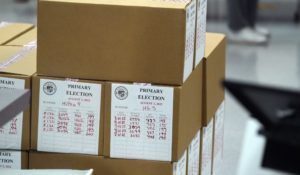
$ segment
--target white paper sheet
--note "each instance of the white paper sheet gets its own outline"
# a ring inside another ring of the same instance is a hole
[[[93,170],[52,170],[54,169],[49,170],[47,169],[39,170],[35,169],[37,170],[0,170],[0,174],[3,175],[91,175],[93,174]]]
[[[215,115],[215,123],[214,138],[213,157],[213,172],[215,172],[221,167],[222,163],[223,156],[224,136],[224,125],[225,115],[224,106],[224,102],[222,102],[222,103],[219,107]]]
[[[41,79],[40,82],[39,105],[38,128],[38,151],[72,153],[80,153],[98,155],[99,135],[100,120],[101,100],[101,84],[96,84],[79,82],[58,80]]]
[[[193,64],[195,39],[195,35],[196,17],[196,0],[192,0],[190,4],[187,6],[186,11],[186,30],[185,49],[185,55],[184,68],[184,72],[183,81],[184,81],[188,78],[191,73],[193,69]]]
[[[175,162],[173,165],[173,175],[186,175],[187,161],[187,151],[185,151],[183,155],[178,161],[179,162]]]
[[[10,121],[0,128],[0,149],[13,149],[20,150],[21,148],[22,137],[23,121],[23,113],[20,113]],[[21,79],[11,78],[0,77],[0,90],[1,88],[14,89],[25,89],[25,80]]]
[[[188,175],[199,175],[200,155],[200,129],[197,133],[189,146],[188,153]]]
[[[208,125],[207,127],[203,127],[203,135],[202,152],[202,160],[201,171],[201,175],[211,175],[212,161],[213,141],[213,118]]]
[[[111,99],[111,107],[110,152],[110,156],[114,158],[137,159],[157,160],[166,161],[171,161],[172,149],[172,137],[173,115],[173,88],[169,87],[147,86],[123,84],[112,84]]]
[[[0,169],[21,169],[21,152],[19,151],[0,151]],[[2,175],[2,170],[0,170],[0,174]]]
[[[206,30],[207,4],[207,0],[197,0],[197,15],[196,34],[196,46],[195,63],[195,67],[199,64],[205,55],[205,49],[206,37],[205,32],[206,34]]]

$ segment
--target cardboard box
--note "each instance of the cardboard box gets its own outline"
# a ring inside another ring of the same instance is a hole
[[[225,102],[222,102],[217,111],[214,118],[213,137],[213,157],[212,170],[213,174],[218,174],[217,171],[218,173],[221,169],[223,161],[224,142],[224,131],[225,113]]]
[[[105,0],[100,0],[96,1],[92,0],[39,0],[38,17],[38,41],[39,45],[38,54],[38,74],[50,76],[114,81],[119,82],[125,81],[130,82],[182,85],[193,70],[193,64],[195,32],[196,4],[195,0],[189,1],[167,2],[160,0],[155,1],[151,0],[121,0],[117,1]]]
[[[14,46],[19,46],[32,45],[36,45],[37,39],[37,28],[34,28],[32,29],[18,37],[11,41],[5,44],[5,45]]]
[[[18,47],[4,46],[0,46],[0,88],[28,89],[31,89],[31,77],[36,71],[36,49],[33,47]],[[0,129],[0,149],[28,150],[29,150],[30,146],[30,109],[28,109],[18,115],[12,120],[2,127]]]
[[[46,153],[30,152],[29,157],[29,168],[32,169],[81,169],[81,170],[93,168],[94,170],[94,175],[160,175],[186,175],[186,155],[181,158],[180,162],[174,163],[157,161],[139,160],[112,159],[95,156],[84,155],[74,154],[62,154]]]
[[[215,113],[222,102],[223,102],[225,94],[221,83],[225,78],[225,70],[226,42],[224,34],[212,33],[206,33],[206,47],[204,61],[204,75],[203,73],[204,79],[204,94],[203,101],[204,106],[203,115],[203,126],[206,126],[211,120],[214,117]]]
[[[194,66],[196,67],[201,61],[204,58],[205,54],[206,33],[206,29],[207,5],[207,0],[197,0],[197,13],[196,24],[196,28],[195,51],[195,57]]]
[[[77,153],[99,155],[103,155],[103,122],[104,100],[104,90],[103,83],[98,81],[67,79],[49,77],[35,76],[33,77],[32,114],[32,123],[31,132],[32,136],[31,143],[31,149],[35,150],[48,152]]]
[[[1,22],[0,20],[0,45],[3,45],[19,36],[26,32],[32,28],[33,28],[33,25],[31,24],[17,23]]]
[[[16,151],[0,150],[0,172],[2,168],[3,169],[28,169],[29,163],[29,156],[28,152],[20,151]]]
[[[203,83],[202,79],[203,69],[203,65],[201,62],[182,86],[161,86],[143,84],[115,83],[107,83],[105,94],[106,104],[105,110],[104,155],[113,158],[138,159],[169,161],[178,161],[188,146],[195,134],[202,124],[202,107],[202,89]]]

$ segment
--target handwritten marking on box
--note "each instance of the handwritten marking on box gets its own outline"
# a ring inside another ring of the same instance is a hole
[[[111,111],[110,156],[116,158],[121,158],[144,159],[153,160],[170,161],[172,153],[172,136],[173,114],[173,88],[169,87],[149,86],[122,84],[112,84],[111,97]]]
[[[0,149],[15,149],[20,150],[21,148],[22,139],[23,121],[23,112],[16,116],[2,127],[0,127]],[[25,87],[25,80],[21,79],[0,77],[0,90],[1,88],[10,89],[24,89]]]
[[[40,79],[39,105],[38,128],[38,151],[40,151],[70,153],[80,153],[98,155],[99,136],[101,101],[101,85],[97,84],[58,80]]]

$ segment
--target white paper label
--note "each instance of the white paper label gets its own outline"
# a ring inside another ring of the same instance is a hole
[[[197,0],[197,15],[196,34],[196,46],[195,63],[195,67],[199,64],[205,55],[205,50],[206,34],[206,26],[207,8],[207,0]]]
[[[199,130],[189,146],[188,153],[188,175],[199,175],[199,171],[200,147],[200,130]]]
[[[7,26],[11,23],[5,22],[0,22],[0,28],[2,28]]]
[[[19,151],[0,151],[0,169],[21,169],[21,152]]]
[[[173,115],[173,88],[169,87],[150,86],[146,86],[122,84],[112,84],[111,99],[111,114],[110,147],[110,156],[114,158],[125,158],[168,161],[171,161],[172,149],[172,137]]]
[[[202,160],[201,171],[201,175],[211,175],[212,159],[212,155],[213,143],[212,145],[213,139],[213,118],[208,125],[207,127],[203,127],[203,135],[202,152]]]
[[[173,165],[173,175],[186,175],[187,161],[187,152],[185,151],[183,155],[177,163],[176,161]]]
[[[215,115],[215,119],[214,134],[214,140],[213,157],[213,172],[217,171],[221,165],[222,163],[223,155],[223,151],[224,133],[224,122],[225,118],[224,107],[224,101],[219,107]]]
[[[186,29],[185,48],[185,53],[184,70],[184,74],[183,81],[184,81],[188,78],[191,73],[193,69],[193,63],[195,39],[195,34],[196,16],[196,0],[192,0],[190,4],[188,6],[186,10]]]
[[[0,128],[0,149],[13,149],[20,150],[21,148],[22,139],[23,119],[23,112],[14,117],[11,121],[10,121]],[[10,78],[0,77],[0,90],[1,88],[12,89],[25,89],[25,80],[13,78]]]
[[[38,128],[38,143],[37,147],[38,151],[69,153],[78,153],[98,155],[99,136],[101,101],[101,85],[97,84],[69,81],[40,79],[39,105]]]

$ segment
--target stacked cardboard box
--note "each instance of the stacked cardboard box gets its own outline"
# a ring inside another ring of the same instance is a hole
[[[224,91],[221,85],[221,81],[225,79],[225,44],[226,46],[225,36],[221,34],[207,33],[206,36],[206,45],[204,61],[204,78],[203,105],[204,103],[203,112],[202,144],[201,153],[202,157],[201,164],[202,175],[209,175],[218,169],[222,160],[223,144],[224,111]]]
[[[18,23],[12,23],[0,21],[0,45],[4,45],[12,40],[13,40],[19,36],[25,33],[34,27],[32,24]]]
[[[38,12],[38,47],[37,74],[33,79],[31,142],[31,151],[29,155],[29,168],[50,168],[95,169],[95,175],[106,174],[150,174],[204,175],[210,174],[216,166],[211,157],[219,157],[218,145],[213,148],[213,137],[219,143],[223,120],[213,117],[222,115],[221,109],[217,111],[225,97],[219,83],[224,76],[225,39],[223,35],[209,34],[205,36],[206,0],[191,1],[131,0],[110,1],[106,0],[40,0]],[[22,44],[29,42],[25,35]],[[207,45],[204,58],[205,39]],[[11,45],[17,45],[12,40]]]
[[[28,152],[30,148],[30,109],[29,109],[17,115],[16,117],[0,128],[0,168],[15,168],[19,169],[24,168],[28,168]],[[36,71],[36,51],[35,46],[20,47],[4,46],[0,46],[0,88],[17,89],[31,89],[31,77]],[[15,151],[8,151],[13,150]]]

